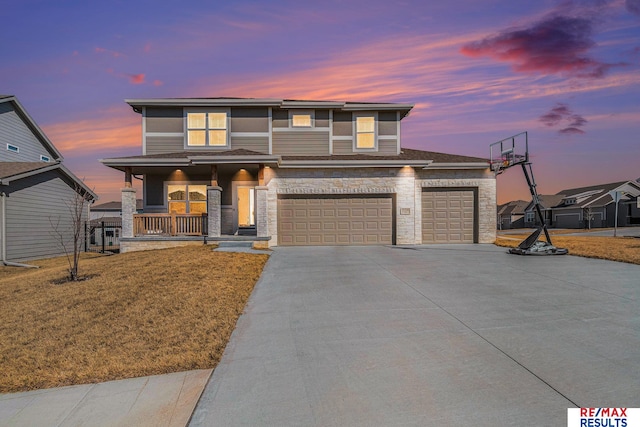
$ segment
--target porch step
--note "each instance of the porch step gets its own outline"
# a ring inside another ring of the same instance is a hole
[[[238,230],[237,235],[242,236],[254,236],[257,234],[255,225],[254,227],[239,227]]]
[[[253,241],[219,241],[218,243],[218,247],[223,248],[252,248]]]

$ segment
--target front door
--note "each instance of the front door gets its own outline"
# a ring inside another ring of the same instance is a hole
[[[237,186],[237,202],[238,224],[239,227],[250,227],[255,225],[255,215],[254,211],[255,207],[255,192],[253,186]]]

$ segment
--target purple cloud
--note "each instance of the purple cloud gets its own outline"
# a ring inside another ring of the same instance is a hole
[[[625,6],[628,12],[640,16],[640,0],[626,0],[625,2]]]
[[[604,76],[610,68],[618,64],[610,64],[599,61],[588,56],[589,50],[597,44],[592,40],[593,26],[593,20],[589,18],[552,15],[532,24],[526,28],[505,30],[498,34],[465,45],[460,49],[463,54],[472,57],[486,56],[512,64],[512,68],[517,72],[527,72],[545,74],[560,74],[576,77],[598,78]]]
[[[580,115],[573,113],[567,104],[561,103],[557,103],[550,111],[540,116],[539,121],[549,127],[556,126],[563,122],[568,122],[568,126],[558,131],[561,134],[582,134],[586,133],[580,128],[586,125],[588,121]]]
[[[569,128],[565,128],[558,131],[560,134],[575,135],[585,134],[585,131],[575,127],[567,127]]]

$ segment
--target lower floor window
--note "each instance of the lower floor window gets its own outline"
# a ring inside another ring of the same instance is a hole
[[[172,184],[168,186],[168,209],[169,213],[174,213],[179,214],[190,213],[195,214],[207,212],[207,185],[198,185]]]

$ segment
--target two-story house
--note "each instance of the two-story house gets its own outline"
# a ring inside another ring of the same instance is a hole
[[[87,204],[98,198],[85,184],[63,165],[63,157],[60,153],[20,103],[15,96],[0,95],[0,253],[4,265],[16,265],[15,261],[63,255],[67,252],[73,253],[74,229],[74,218],[69,209],[78,200],[86,200]],[[87,220],[88,208],[82,214],[82,221]],[[76,195],[82,196],[77,200]]]
[[[285,100],[279,99],[214,98],[171,99],[134,99],[125,101],[142,117],[142,155],[100,160],[104,165],[124,171],[122,251],[171,245],[191,239],[225,240],[235,235],[249,235],[259,245],[342,245],[494,242],[496,226],[496,193],[495,178],[486,159],[402,148],[401,123],[414,106],[409,104]],[[144,215],[134,215],[136,194],[131,185],[133,175],[143,178]]]

